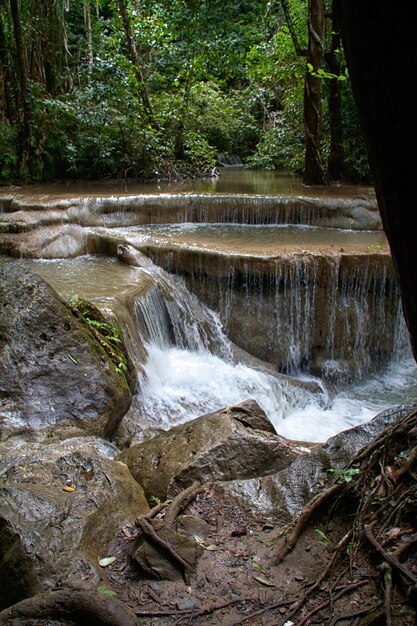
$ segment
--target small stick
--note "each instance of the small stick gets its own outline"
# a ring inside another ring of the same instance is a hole
[[[411,574],[411,572],[405,567],[392,555],[383,549],[371,532],[370,527],[365,525],[364,528],[365,535],[369,542],[377,551],[387,563],[400,572],[403,576],[407,578],[415,585],[417,582],[417,578]]]

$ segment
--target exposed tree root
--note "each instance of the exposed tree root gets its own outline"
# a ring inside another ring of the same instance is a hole
[[[120,600],[95,592],[71,590],[64,590],[40,594],[24,600],[0,612],[0,624],[5,626],[13,620],[32,619],[62,619],[73,620],[80,626],[137,626],[141,623],[137,616]]]
[[[285,543],[278,553],[275,560],[275,564],[280,564],[284,559],[294,548],[303,532],[310,522],[312,517],[320,508],[324,503],[341,490],[342,485],[334,484],[329,488],[316,496],[306,505],[298,518],[296,523],[292,531],[286,539]]]
[[[192,485],[181,492],[177,495],[169,506],[164,518],[164,523],[169,527],[173,527],[175,520],[178,515],[198,494],[202,490],[202,486],[199,482],[195,481]]]
[[[415,511],[417,500],[417,478],[412,470],[417,463],[417,411],[413,411],[389,427],[356,455],[347,467],[329,487],[314,498],[305,506],[293,528],[288,531],[284,545],[279,547],[275,563],[280,564],[296,546],[305,531],[313,525],[313,520],[320,516],[320,525],[325,527],[329,509],[333,519],[338,516],[344,521],[349,514],[352,518],[351,528],[335,547],[325,570],[286,615],[283,624],[296,616],[298,626],[309,624],[313,616],[330,608],[329,624],[337,624],[339,617],[334,614],[333,602],[370,581],[364,580],[357,582],[348,581],[339,592],[330,592],[330,599],[320,600],[323,582],[334,574],[336,559],[343,561],[348,559],[346,552],[341,550],[349,542],[350,570],[360,571],[359,555],[366,560],[369,552],[365,545],[370,545],[384,563],[377,569],[382,573],[381,600],[377,605],[352,615],[365,624],[377,623],[383,614],[387,626],[392,626],[398,590],[394,591],[394,576],[399,577],[403,584],[404,593],[402,597],[408,605],[404,610],[409,611],[408,620],[415,619],[414,608],[408,603],[414,598],[417,587],[417,577],[400,560],[415,550],[417,545],[417,529]],[[311,607],[308,613],[300,613],[307,608],[307,600]],[[348,471],[355,468],[355,474]],[[326,513],[322,510],[326,503]],[[400,622],[410,624],[414,621]]]
[[[140,529],[145,536],[153,543],[163,550],[179,565],[183,568],[185,577],[189,574],[194,571],[191,565],[181,557],[171,545],[167,542],[162,539],[155,531],[151,525],[147,520],[143,519],[137,520],[137,524]]]

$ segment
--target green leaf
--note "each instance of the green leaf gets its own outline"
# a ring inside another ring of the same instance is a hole
[[[321,543],[324,545],[328,545],[326,544],[330,543],[330,540],[327,536],[321,529],[317,528],[315,528],[315,531],[322,540]]]
[[[108,557],[104,557],[100,559],[99,560],[98,562],[101,567],[106,567],[110,565],[116,561],[116,557],[112,556]]]
[[[117,596],[117,593],[103,586],[98,586],[96,590],[99,593],[112,597]]]

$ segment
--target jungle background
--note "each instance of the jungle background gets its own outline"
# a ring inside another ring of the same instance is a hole
[[[283,168],[302,175],[308,185],[336,181],[369,182],[368,164],[340,42],[337,16],[330,0],[159,0],[0,0],[0,178],[1,182],[118,178],[177,178],[200,175],[215,164],[218,153],[239,155],[247,167],[269,169]]]

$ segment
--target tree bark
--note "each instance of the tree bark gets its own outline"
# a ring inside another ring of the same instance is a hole
[[[328,162],[327,167],[327,176],[330,181],[341,181],[345,179],[345,163],[343,144],[342,109],[341,84],[338,79],[332,78],[329,85],[329,97],[328,101],[330,136],[330,145]],[[341,71],[340,56],[338,52],[341,47],[340,27],[339,25],[337,11],[333,0],[331,45],[329,52],[325,54],[325,58],[329,72],[335,76],[339,76]]]
[[[16,62],[18,77],[19,75],[19,105],[22,105],[25,101],[27,96],[28,78],[28,71],[26,55],[24,48],[23,41],[20,18],[18,0],[10,0],[10,6],[13,24],[14,34],[15,39],[17,63]]]
[[[91,9],[90,0],[85,0],[86,29],[87,39],[87,71],[90,82],[93,69],[94,60],[93,49],[92,24],[91,17]]]
[[[321,185],[325,183],[325,179],[322,166],[320,153],[321,133],[321,79],[315,74],[322,65],[324,52],[324,43],[325,21],[323,0],[309,0],[309,34],[307,56],[307,63],[311,65],[313,70],[306,70],[304,89],[304,116],[305,138],[306,143],[305,152],[304,183],[308,185]]]
[[[354,93],[368,148],[383,225],[390,245],[393,259],[399,280],[404,312],[411,338],[414,355],[417,358],[417,259],[416,212],[416,191],[414,183],[416,172],[417,122],[417,39],[415,33],[415,4],[402,0],[393,8],[392,1],[385,0],[339,0],[342,38]]]

